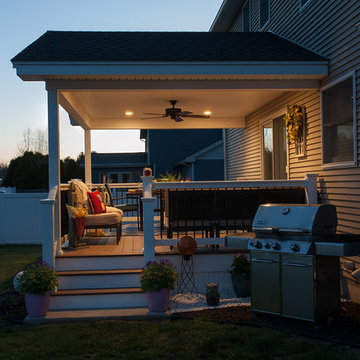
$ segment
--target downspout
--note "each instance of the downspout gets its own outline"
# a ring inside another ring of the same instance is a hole
[[[224,129],[222,130],[223,144],[223,149],[224,167],[224,180],[228,180],[227,171],[227,165],[226,148],[227,144],[226,139],[226,129]]]

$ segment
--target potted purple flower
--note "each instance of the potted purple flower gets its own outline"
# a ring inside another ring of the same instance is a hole
[[[145,267],[144,267],[140,276],[140,283],[143,291],[147,292],[149,310],[156,312],[162,312],[167,310],[169,306],[170,294],[170,290],[174,289],[177,278],[176,267],[168,260],[160,260],[160,262],[148,262]]]
[[[26,268],[18,278],[19,288],[19,292],[25,296],[25,303],[27,311],[30,316],[44,316],[48,312],[50,292],[56,290],[57,286],[57,276],[56,271],[45,262],[40,262],[35,265],[32,265]]]
[[[230,271],[233,288],[235,293],[237,297],[246,297],[250,296],[250,263],[247,257],[240,253],[238,253],[234,258],[231,267]]]

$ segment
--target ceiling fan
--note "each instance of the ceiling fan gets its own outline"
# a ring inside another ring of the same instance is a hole
[[[157,115],[152,117],[143,118],[143,120],[149,119],[164,118],[169,117],[175,121],[180,122],[184,120],[183,118],[185,117],[198,118],[210,118],[210,115],[193,115],[193,113],[189,111],[182,111],[182,109],[174,107],[176,106],[177,100],[171,100],[169,101],[172,106],[173,107],[167,108],[165,109],[165,113],[161,114],[153,113],[143,113],[146,115]]]

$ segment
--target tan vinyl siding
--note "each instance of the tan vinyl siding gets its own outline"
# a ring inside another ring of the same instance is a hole
[[[300,179],[307,173],[319,173],[318,187],[321,193],[321,201],[333,204],[337,206],[339,221],[338,232],[360,233],[360,167],[351,167],[335,169],[322,169],[321,158],[321,120],[320,93],[315,91],[296,92],[294,91],[283,95],[247,117],[246,122],[246,128],[242,130],[227,130],[226,134],[229,145],[227,152],[227,171],[229,179],[244,178],[251,180],[261,179],[261,143],[260,124],[272,114],[277,113],[288,105],[296,104],[306,106],[307,119],[306,130],[306,156],[302,158],[296,157],[294,147],[290,145],[290,154],[289,175],[290,179]],[[352,71],[356,71],[356,108],[358,159],[360,163],[360,78],[359,74],[360,66],[360,31],[356,29],[356,24],[360,23],[360,0],[348,0],[344,1],[334,0],[325,1],[319,0],[313,0],[300,11],[299,0],[271,0],[270,21],[263,30],[275,33],[329,58],[329,77],[322,81],[323,85]],[[250,0],[251,22],[251,31],[259,31],[259,15],[258,0]],[[238,25],[239,21],[235,21],[231,31],[240,31]]]

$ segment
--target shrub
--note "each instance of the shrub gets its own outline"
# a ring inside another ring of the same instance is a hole
[[[140,282],[142,290],[146,292],[149,291],[159,291],[165,288],[169,290],[173,290],[177,279],[176,269],[172,263],[168,260],[160,260],[160,263],[154,262],[148,262],[145,267],[144,267],[140,276]]]
[[[27,267],[19,277],[19,290],[21,294],[29,293],[27,294],[45,295],[47,292],[55,290],[57,286],[57,276],[56,271],[52,268],[45,262],[39,262],[38,264]]]
[[[249,274],[250,270],[250,263],[247,257],[243,255],[240,253],[238,253],[234,258],[231,267],[230,273],[235,274]]]

